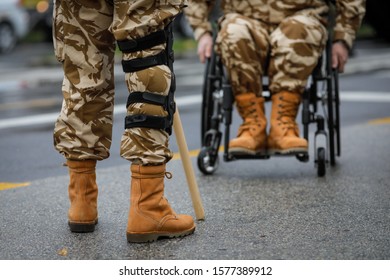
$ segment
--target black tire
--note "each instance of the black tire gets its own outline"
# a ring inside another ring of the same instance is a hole
[[[341,155],[341,149],[340,124],[340,106],[339,87],[338,72],[334,71],[334,89],[335,97],[334,95],[335,115],[334,124],[335,136],[336,146],[335,144],[336,151],[336,155],[339,156]]]
[[[213,113],[213,109],[212,90],[211,88],[212,84],[209,78],[209,74],[210,75],[212,70],[211,67],[212,64],[209,58],[206,63],[205,70],[205,72],[203,82],[202,97],[201,120],[201,142],[203,147],[204,145],[204,137],[206,133],[211,127],[211,117]]]
[[[211,149],[205,147],[203,148],[202,148],[198,155],[197,162],[198,167],[201,172],[206,175],[210,175],[214,173],[218,167],[219,163],[218,151],[217,153]]]
[[[309,160],[309,154],[307,153],[303,153],[305,154],[297,154],[296,157],[300,162],[308,162]]]
[[[325,108],[326,112],[326,122],[328,130],[329,158],[330,163],[333,167],[336,163],[336,154],[340,157],[340,117],[339,108],[340,104],[339,93],[339,89],[338,72],[336,69],[332,69],[332,42],[328,40],[326,48],[326,70],[327,84],[326,88],[327,92]]]
[[[321,147],[320,146],[317,150],[317,173],[318,177],[324,177],[326,173],[326,159],[325,148]]]
[[[204,142],[206,133],[212,128],[219,131],[219,126],[220,122],[219,118],[214,118],[214,113],[219,114],[221,109],[219,104],[214,95],[215,92],[222,87],[221,72],[219,61],[217,61],[217,57],[213,52],[211,57],[206,62],[205,72],[203,80],[202,97],[201,120],[201,142],[203,147],[209,144]]]
[[[339,106],[340,108],[339,94],[338,75],[337,71],[333,71],[331,75],[330,85],[328,85],[328,104],[327,113],[328,117],[327,122],[328,127],[329,143],[329,151],[330,163],[333,167],[336,163],[336,155],[340,156],[341,151],[340,142],[340,117]]]
[[[0,25],[0,54],[3,54],[8,53],[13,50],[15,46],[17,41],[17,37],[15,32],[11,25],[9,23],[5,22],[1,22]]]
[[[211,56],[206,63],[202,93],[201,124],[201,141],[202,147],[198,157],[198,168],[206,175],[214,173],[218,166],[219,160],[218,156],[222,135],[220,131],[220,125],[223,120],[222,111],[222,86],[221,65],[218,57],[213,51]]]

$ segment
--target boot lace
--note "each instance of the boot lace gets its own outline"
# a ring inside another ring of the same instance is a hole
[[[278,117],[277,119],[282,126],[289,130],[290,129],[294,129],[294,131],[297,127],[297,125],[295,121],[297,109],[297,105],[296,102],[290,100],[284,99],[280,97],[281,100],[283,100],[283,104],[279,104]]]
[[[171,172],[165,172],[164,174],[167,179],[171,179],[173,176]]]
[[[256,102],[247,102],[249,103],[244,105],[246,106],[237,106],[240,115],[243,117],[244,121],[240,126],[238,132],[239,136],[240,134],[241,136],[242,132],[247,131],[253,129],[253,125],[260,127],[262,125],[258,122],[259,118],[258,111],[256,108],[257,104]]]

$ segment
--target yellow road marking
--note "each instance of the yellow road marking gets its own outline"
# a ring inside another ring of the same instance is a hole
[[[189,151],[189,156],[192,157],[196,157],[198,155],[199,151],[199,150],[200,149],[196,150]],[[180,153],[174,153],[174,155],[172,159],[175,160],[180,159]]]
[[[386,117],[384,118],[376,119],[369,121],[369,124],[374,124],[372,125],[379,124],[389,124],[390,122],[390,117]]]
[[[200,149],[196,149],[198,150],[193,150],[189,151],[189,156],[192,157],[197,157],[200,151]],[[172,159],[175,160],[181,159],[180,158],[180,153],[174,153],[174,155]],[[219,151],[219,152],[223,152],[224,148],[224,146],[220,146]]]
[[[0,182],[0,191],[8,189],[16,188],[21,187],[29,186],[31,184],[30,182],[16,183],[4,182]]]
[[[18,183],[6,182],[0,182],[0,191],[8,189],[16,188],[21,187],[25,187],[30,185],[32,183],[30,182],[22,182]],[[189,151],[189,156],[192,157],[197,157],[199,153],[200,150],[198,148],[197,150],[193,150]],[[176,152],[178,153],[174,153],[173,160],[180,160],[180,153]],[[223,151],[223,146],[221,146],[219,151]]]

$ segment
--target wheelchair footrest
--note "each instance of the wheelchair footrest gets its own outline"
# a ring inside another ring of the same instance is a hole
[[[253,155],[247,154],[231,154],[233,153],[224,154],[224,160],[226,161],[230,161],[244,159],[249,159],[247,160],[254,159],[269,159],[272,157],[288,157],[295,156],[299,161],[303,162],[307,162],[309,159],[309,154],[306,152],[290,152],[292,153],[280,154],[281,153],[275,154],[257,154]]]
[[[225,161],[230,161],[242,159],[269,159],[270,157],[269,155],[265,154],[257,154],[253,155],[247,154],[232,154],[230,153],[224,156]]]

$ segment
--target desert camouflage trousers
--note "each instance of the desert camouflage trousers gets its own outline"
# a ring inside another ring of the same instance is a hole
[[[184,4],[184,0],[95,0],[56,0],[55,5],[53,30],[55,54],[58,60],[62,63],[64,71],[64,78],[62,86],[63,100],[61,112],[56,122],[54,132],[54,144],[56,149],[68,159],[75,160],[93,159],[100,160],[108,157],[112,139],[113,114],[114,102],[114,60],[116,45],[116,40],[136,39],[162,29],[180,12]],[[168,147],[169,135],[162,129],[137,128],[125,129],[122,137],[120,151],[122,157],[137,164],[146,165],[160,164],[169,161],[172,157],[172,153]],[[168,66],[158,65],[141,71],[124,74],[129,93],[139,91],[146,91],[160,95],[168,95],[171,83],[171,72]],[[160,106],[141,103],[133,103],[127,109],[127,114],[145,114],[157,116],[164,116],[168,113]],[[149,49],[123,55],[123,59],[127,60],[154,55],[165,49],[165,43]]]
[[[312,15],[299,14],[285,18],[279,25],[272,25],[234,13],[230,13],[224,16],[220,23],[220,31],[217,38],[216,45],[217,52],[221,55],[223,62],[227,68],[234,95],[251,92],[260,97],[262,93],[262,74],[268,75],[269,81],[269,89],[271,93],[277,93],[283,91],[302,93],[306,85],[308,78],[316,65],[326,43],[327,35],[326,27],[321,23],[320,19]],[[264,69],[267,63],[269,69]]]

